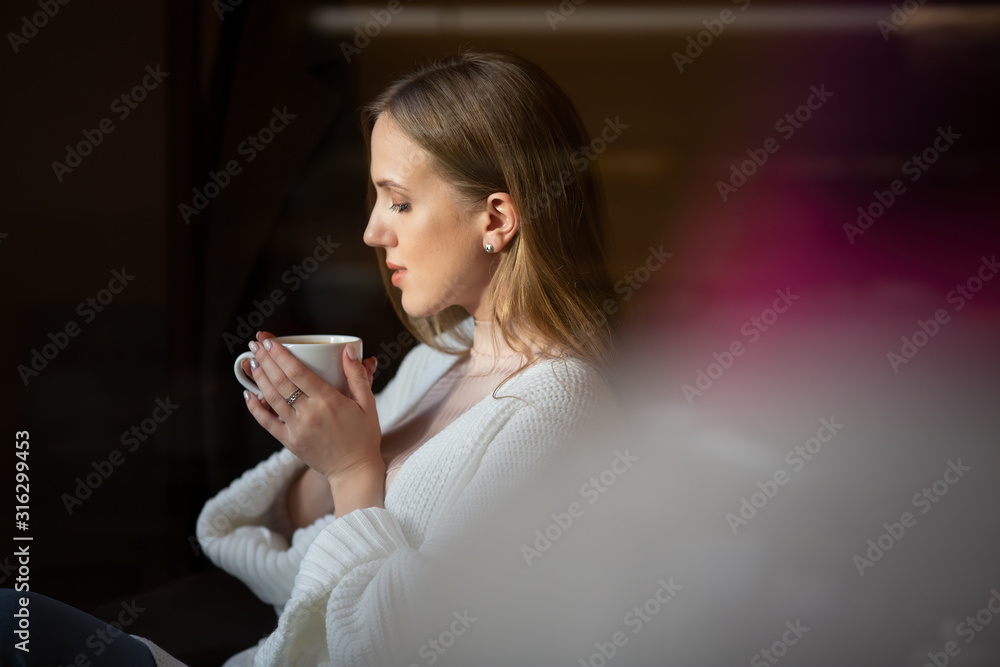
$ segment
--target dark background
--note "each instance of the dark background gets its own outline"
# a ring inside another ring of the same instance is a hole
[[[385,4],[244,1],[220,18],[209,2],[90,2],[71,0],[15,53],[7,38],[1,47],[3,138],[0,262],[3,273],[2,327],[7,366],[0,409],[7,432],[30,431],[32,588],[87,610],[110,598],[148,589],[210,565],[190,541],[203,501],[277,447],[247,414],[230,366],[244,346],[228,347],[225,338],[277,288],[288,298],[255,326],[279,333],[328,332],[360,335],[367,354],[385,354],[375,388],[388,381],[405,351],[392,346],[401,329],[385,296],[373,250],[364,245],[366,167],[357,110],[396,75],[459,47],[512,50],[539,63],[566,89],[595,137],[611,117],[629,125],[597,160],[608,191],[612,275],[631,273],[661,243],[675,257],[630,303],[629,333],[668,350],[680,331],[711,331],[714,314],[771,292],[790,271],[827,296],[878,287],[900,309],[902,334],[926,311],[908,311],[914,287],[943,294],[999,249],[995,200],[998,150],[996,87],[1000,22],[996,3],[925,3],[900,31],[884,39],[875,21],[891,17],[890,3],[753,3],[744,14],[733,4],[631,3],[589,0],[552,31],[544,15],[559,3],[405,2],[399,16],[348,63],[339,44],[354,37],[349,14],[335,27],[321,27],[320,12],[355,6],[366,23]],[[715,183],[774,132],[774,121],[799,106],[821,84],[835,94],[738,193],[722,203]],[[842,227],[897,177],[904,161],[932,143],[939,127],[951,127],[962,136],[865,234],[850,244]],[[241,140],[265,127],[275,107],[296,116],[189,224],[179,211],[237,151]],[[737,18],[681,74],[671,56],[726,6]],[[51,167],[107,116],[116,128],[60,182]],[[123,120],[113,115],[110,104],[158,65],[170,75]],[[119,438],[168,398],[180,407],[134,452],[125,451]],[[136,278],[87,324],[76,308],[124,268]],[[62,500],[117,448],[123,463],[69,514]],[[73,320],[82,330],[25,384],[18,370]],[[295,289],[281,277],[327,237],[340,247]],[[1000,286],[989,283],[969,311],[986,340],[996,331]],[[5,2],[0,27],[6,35],[39,9],[34,1]],[[461,16],[516,9],[515,25],[487,17],[479,27],[463,27]],[[9,498],[14,456],[5,448],[1,488]],[[440,19],[430,30],[415,28],[407,13]],[[5,566],[0,585],[12,586],[12,571]]]

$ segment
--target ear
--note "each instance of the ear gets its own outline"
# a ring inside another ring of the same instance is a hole
[[[489,195],[486,199],[486,208],[483,214],[485,218],[485,226],[482,244],[489,243],[493,245],[495,254],[501,251],[514,239],[519,230],[520,220],[519,213],[511,196],[507,193],[497,192]]]

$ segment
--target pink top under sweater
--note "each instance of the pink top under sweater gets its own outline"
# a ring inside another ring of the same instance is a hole
[[[403,463],[422,445],[445,428],[466,411],[494,391],[500,382],[524,363],[526,358],[507,346],[491,322],[475,321],[473,344],[469,354],[461,359],[431,387],[429,391],[416,403],[406,418],[394,428],[382,435],[382,448],[387,467],[385,487],[386,492]]]

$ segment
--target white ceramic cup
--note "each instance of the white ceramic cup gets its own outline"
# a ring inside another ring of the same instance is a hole
[[[280,343],[297,359],[319,377],[343,393],[348,394],[348,386],[343,364],[343,351],[348,344],[354,348],[358,359],[362,359],[362,341],[355,336],[314,334],[276,337],[271,339]],[[259,396],[261,390],[244,372],[242,362],[253,357],[253,353],[248,351],[238,356],[234,365],[234,372],[237,380],[247,389]]]

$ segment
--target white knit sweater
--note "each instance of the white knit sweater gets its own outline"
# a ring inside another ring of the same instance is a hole
[[[227,665],[389,665],[394,642],[404,631],[399,625],[420,611],[420,581],[437,555],[445,554],[453,540],[534,481],[535,474],[565,445],[571,433],[609,399],[608,387],[594,368],[574,358],[543,361],[520,373],[497,392],[498,400],[489,395],[424,444],[406,461],[386,496],[383,508],[363,508],[337,519],[331,514],[293,533],[291,543],[278,531],[287,487],[305,465],[285,448],[250,470],[205,504],[197,524],[197,537],[206,554],[218,566],[245,582],[260,599],[273,605],[280,614],[276,630],[258,645],[230,659]],[[385,432],[401,420],[415,403],[459,358],[419,344],[405,357],[392,381],[375,397],[381,429]],[[160,667],[178,665],[151,645]],[[471,334],[472,318],[463,323]]]

